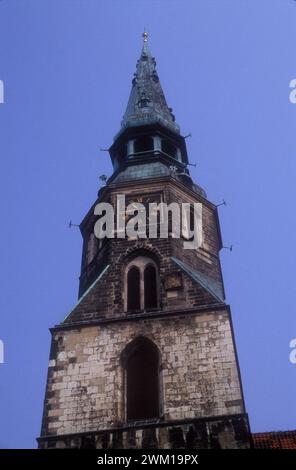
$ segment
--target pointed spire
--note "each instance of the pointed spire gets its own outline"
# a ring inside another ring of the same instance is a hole
[[[172,109],[168,107],[159,79],[156,69],[156,61],[152,56],[148,47],[148,34],[145,29],[143,33],[143,45],[140,58],[137,63],[136,71],[132,83],[132,88],[125,114],[121,123],[122,128],[145,125],[146,124],[159,123],[178,133],[179,133],[179,126],[175,123],[175,119],[172,113]]]

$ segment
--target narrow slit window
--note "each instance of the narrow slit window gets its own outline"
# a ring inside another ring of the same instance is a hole
[[[140,309],[140,272],[138,268],[134,266],[129,269],[127,278],[128,288],[128,310],[133,311],[141,310]]]
[[[154,266],[150,264],[146,266],[144,273],[144,290],[145,310],[147,310],[157,308],[157,281],[156,270]]]

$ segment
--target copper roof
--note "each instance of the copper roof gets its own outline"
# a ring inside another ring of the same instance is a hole
[[[180,134],[179,126],[176,124],[172,109],[168,107],[159,79],[156,69],[156,63],[155,59],[151,54],[147,42],[147,33],[144,33],[144,42],[140,58],[137,63],[136,71],[132,83],[132,88],[126,110],[121,125],[123,129],[129,127],[155,123],[159,123]]]

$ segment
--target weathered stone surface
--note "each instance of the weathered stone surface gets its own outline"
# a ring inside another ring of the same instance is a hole
[[[164,420],[181,419],[239,413],[243,412],[241,392],[236,366],[228,311],[214,311],[203,314],[194,314],[126,322],[119,322],[62,331],[52,333],[54,342],[58,337],[61,351],[57,351],[56,359],[52,359],[61,370],[53,371],[47,387],[46,404],[52,407],[45,416],[43,434],[57,433],[64,434],[108,428],[119,422],[123,423],[125,419],[124,369],[121,363],[121,354],[127,344],[139,335],[144,335],[153,341],[159,349],[161,357]],[[72,357],[76,359],[75,363],[71,362]],[[49,423],[46,416],[52,417]]]

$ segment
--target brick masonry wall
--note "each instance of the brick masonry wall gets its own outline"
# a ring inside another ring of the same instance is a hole
[[[163,201],[169,204],[173,202],[182,203],[188,203],[201,202],[203,206],[203,246],[197,250],[183,250],[184,239],[150,239],[149,243],[155,246],[158,251],[164,256],[175,256],[193,268],[197,267],[205,275],[210,277],[222,286],[223,284],[219,256],[219,251],[220,247],[218,221],[215,214],[216,210],[214,206],[202,198],[171,178],[167,178],[162,181],[146,181],[130,183],[127,185],[118,185],[107,187],[104,196],[104,201],[108,201],[112,203],[113,207],[116,207],[116,196],[124,194],[128,197],[145,196],[153,194],[161,194]],[[115,238],[108,240],[107,255],[103,260],[107,259],[109,263],[114,265],[119,262],[119,256],[136,242]],[[93,231],[96,218],[93,214],[93,207],[92,207],[83,226],[83,233],[84,239],[87,239]],[[80,294],[95,278],[95,274],[100,271],[101,257],[100,251],[93,263],[97,265],[96,270],[91,270],[92,274],[86,284],[81,287]],[[82,263],[83,269],[81,279],[85,279],[85,273],[88,269],[87,265],[83,259]]]
[[[125,295],[124,282],[124,269],[130,258],[135,254],[145,252],[145,254],[155,256],[159,265],[159,272],[160,282],[159,286],[160,300],[160,311],[167,311],[205,306],[217,303],[217,299],[196,282],[192,280],[190,276],[182,271],[182,287],[176,292],[177,297],[170,297],[170,293],[165,290],[165,280],[167,276],[181,270],[171,258],[171,245],[169,240],[156,240],[152,243],[148,242],[129,242],[126,240],[113,240],[112,256],[108,270],[102,276],[82,300],[74,308],[64,323],[71,323],[79,321],[85,321],[104,318],[118,318],[127,315],[124,311],[124,299]]]
[[[130,341],[143,334],[157,345],[161,353],[164,419],[179,419],[240,413],[244,411],[233,345],[228,310],[209,312],[157,318],[97,325],[67,330],[54,331],[51,352],[42,431],[42,435],[72,433],[109,428],[125,421],[124,381],[124,369],[121,364],[121,353]]]
[[[183,239],[161,239],[131,240],[114,238],[107,241],[104,249],[107,254],[104,258],[110,267],[87,296],[75,308],[66,321],[71,322],[91,320],[104,317],[118,317],[124,315],[124,269],[131,256],[138,251],[147,250],[146,256],[150,254],[155,257],[159,266],[160,282],[159,288],[160,294],[160,306],[163,311],[181,308],[189,308],[217,303],[217,299],[211,296],[208,291],[202,288],[187,275],[183,273],[183,287],[175,298],[170,297],[164,288],[164,283],[167,276],[177,271],[179,267],[170,259],[174,255],[190,267],[199,271],[223,287],[223,283],[219,258],[219,242],[217,221],[214,213],[215,209],[203,200],[203,222],[204,244],[202,248],[197,250],[183,250]],[[169,179],[166,184],[157,182],[146,183],[143,187],[139,188],[139,182],[133,190],[132,186],[111,188],[111,199],[115,205],[117,194],[136,195],[162,194],[165,202],[201,202],[200,196],[186,192]],[[86,233],[92,233],[95,219],[91,214],[87,224]],[[92,278],[93,283],[100,271],[100,262],[98,262],[98,270]],[[100,252],[97,259],[100,259]]]

